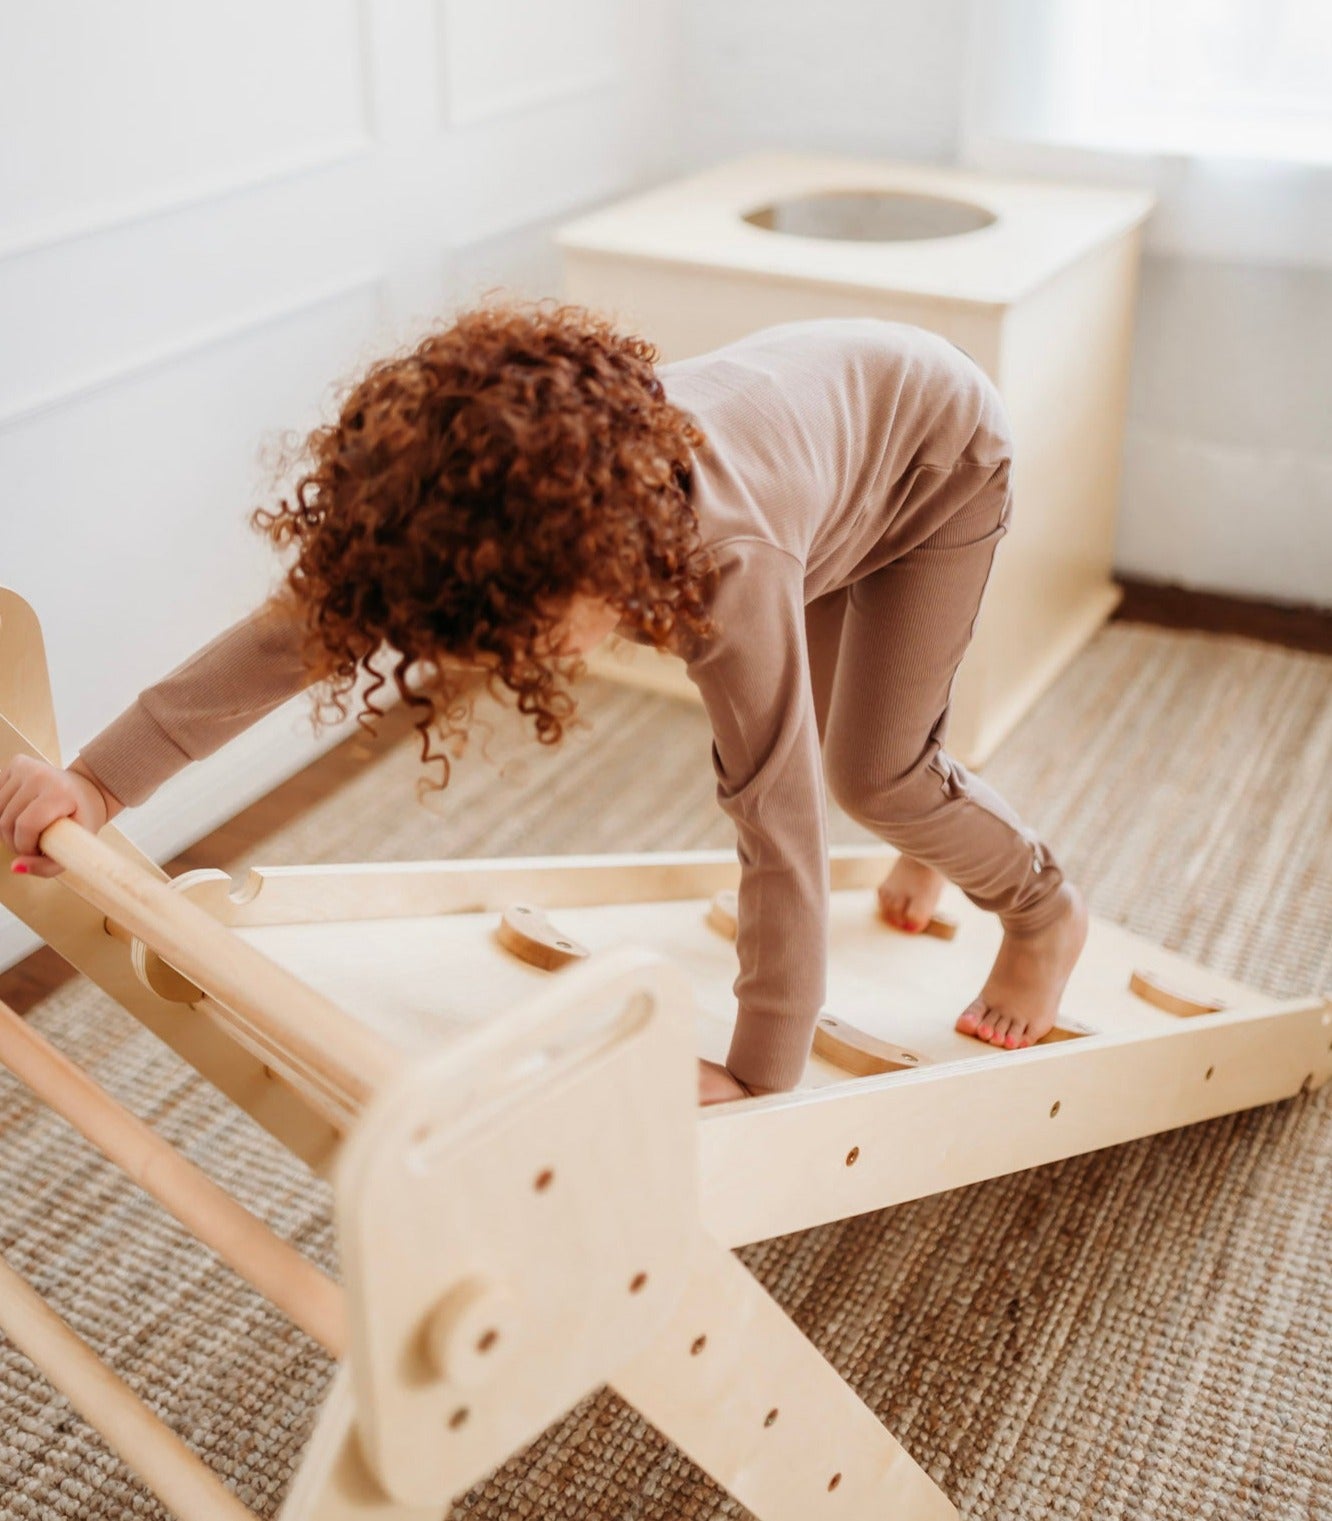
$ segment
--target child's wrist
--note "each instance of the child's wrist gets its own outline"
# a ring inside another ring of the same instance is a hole
[[[104,812],[104,823],[108,821],[122,810],[121,803],[107,791],[100,782],[83,764],[80,757],[76,757],[65,769],[69,773],[77,776],[91,786],[102,801]]]

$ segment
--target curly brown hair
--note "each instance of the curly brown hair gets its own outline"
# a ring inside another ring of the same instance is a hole
[[[299,476],[276,510],[255,509],[249,521],[279,549],[297,548],[276,598],[304,621],[304,658],[340,719],[361,667],[372,676],[357,721],[374,733],[375,696],[387,680],[369,661],[384,641],[398,654],[390,675],[403,701],[415,709],[423,763],[442,762],[442,789],[451,775],[448,755],[431,749],[431,729],[458,754],[471,721],[479,666],[493,696],[513,695],[543,744],[558,743],[576,713],[567,685],[582,663],[549,653],[551,635],[571,595],[602,597],[621,614],[621,626],[659,648],[713,631],[706,607],[711,558],[702,548],[691,496],[691,451],[707,441],[689,414],[671,404],[653,368],[659,350],[644,338],[621,333],[592,309],[547,300],[490,302],[463,312],[408,352],[376,362],[347,392],[336,421],[310,432],[297,457]],[[419,663],[429,675],[412,690],[406,677]]]

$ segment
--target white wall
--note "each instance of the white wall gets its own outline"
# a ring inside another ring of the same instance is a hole
[[[1276,602],[1332,607],[1332,264],[1332,169],[1298,172],[1303,191],[1281,186],[1284,174],[1251,166],[1236,176],[1256,189],[1246,220],[1245,196],[1226,197],[1227,168],[1212,173],[1184,162],[1167,165],[1084,149],[1051,149],[1040,143],[988,141],[965,150],[966,163],[995,172],[1154,188],[1161,199],[1146,231],[1135,329],[1115,567],[1125,576]],[[1328,225],[1326,238],[1313,235],[1318,222]]]
[[[817,12],[794,0],[684,0],[690,162],[699,165],[756,148],[775,146],[972,164],[1018,175],[1152,184],[1163,200],[1149,233],[1138,314],[1117,561],[1124,574],[1265,598],[1332,605],[1332,273],[1331,170],[1270,173],[1256,165],[1200,170],[1188,159],[1156,165],[1010,140],[974,130],[978,102],[992,120],[1021,116],[1030,105],[1033,31],[1011,23],[1024,9],[987,0],[839,0]]]
[[[679,72],[677,0],[333,0],[234,0],[227,6],[180,5],[174,0],[54,0],[40,6],[4,4],[0,25],[0,580],[32,601],[44,623],[65,760],[138,692],[263,598],[279,562],[243,521],[266,490],[261,457],[283,429],[306,429],[354,367],[498,283],[528,295],[559,291],[548,231],[571,212],[664,178],[681,158],[671,130]],[[182,848],[336,740],[313,742],[301,697],[122,817],[124,829],[160,858]],[[0,966],[32,944],[12,919],[0,925]]]
[[[1117,561],[1124,574],[1271,600],[1332,606],[1332,271],[1181,256],[1159,253],[1145,260],[1137,323]]]
[[[796,0],[684,0],[684,130],[692,164],[702,165],[758,148],[774,147],[945,162],[955,155],[959,120],[960,60],[964,57],[968,20],[967,0],[836,0],[817,8]]]

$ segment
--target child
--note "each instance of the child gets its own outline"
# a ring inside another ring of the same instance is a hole
[[[719,803],[736,824],[740,862],[737,1021],[726,1066],[700,1064],[703,1103],[796,1086],[824,998],[828,907],[824,781],[849,814],[903,853],[878,891],[885,917],[909,933],[927,924],[946,878],[1003,921],[1003,942],[987,981],[956,1027],[1004,1049],[1027,1046],[1049,1030],[1086,933],[1086,909],[1045,845],[996,794],[942,750],[951,689],[1010,510],[1010,434],[998,392],[963,351],[924,330],[871,318],[807,320],[766,328],[703,356],[654,368],[657,350],[583,308],[541,302],[477,307],[406,355],[379,362],[349,394],[336,421],[309,436],[305,469],[289,499],[251,522],[294,557],[280,592],[157,683],[83,748],[67,771],[18,760],[0,775],[0,838],[19,855],[13,869],[51,875],[57,865],[34,852],[42,828],[66,814],[94,829],[305,687],[324,680],[336,708],[381,644],[393,654],[392,681],[417,713],[423,760],[450,764],[430,743],[465,733],[476,668],[513,695],[542,742],[558,742],[574,709],[566,682],[578,659],[613,631],[682,654],[713,727]]]

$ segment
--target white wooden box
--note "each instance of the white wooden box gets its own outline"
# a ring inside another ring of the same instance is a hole
[[[1145,192],[1014,181],[941,168],[837,157],[764,153],[735,160],[608,206],[561,228],[566,298],[597,307],[658,344],[663,362],[696,355],[764,326],[797,318],[859,314],[918,324],[957,342],[996,380],[1009,408],[1016,439],[1014,524],[1000,549],[972,645],[955,683],[948,748],[964,762],[979,765],[1110,613],[1119,597],[1111,575],[1141,225],[1154,204]],[[667,690],[693,694],[680,663],[622,643],[599,661],[597,669]]]

